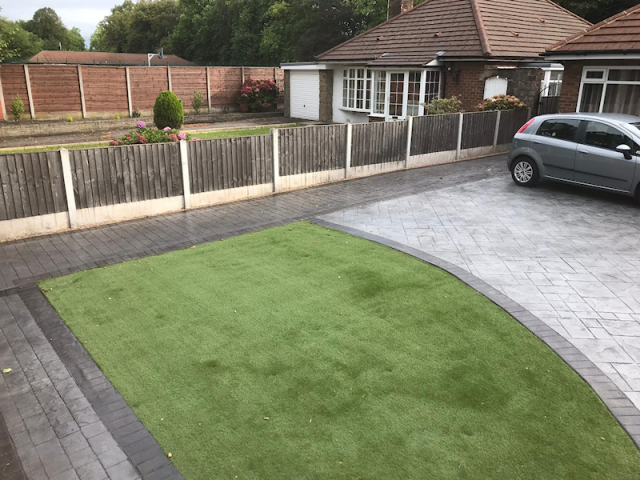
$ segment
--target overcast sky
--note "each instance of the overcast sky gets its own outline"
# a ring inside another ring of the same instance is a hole
[[[0,0],[1,15],[12,20],[27,20],[31,18],[36,10],[45,7],[53,8],[61,18],[67,28],[78,27],[84,37],[87,47],[89,47],[90,39],[99,21],[109,14],[112,7],[123,2],[123,0],[5,0]]]

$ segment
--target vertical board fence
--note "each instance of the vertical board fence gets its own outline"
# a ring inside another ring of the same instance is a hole
[[[280,166],[279,171],[281,176],[318,172],[345,168],[347,125],[330,125],[313,127],[283,129],[279,130],[279,152]]]
[[[92,149],[73,150],[69,152],[74,194],[77,208],[82,209],[179,196],[183,194],[181,169],[178,143],[166,143],[164,144],[138,145]]]
[[[530,119],[530,110],[514,110],[512,111],[502,111],[501,114],[498,137],[498,145],[506,144],[510,144],[517,131]]]
[[[272,143],[272,135],[260,135],[251,137],[224,138],[218,139],[193,141],[188,143],[188,150],[191,193],[200,193],[271,183],[273,178]]]
[[[0,156],[0,221],[30,217],[63,212],[67,211],[67,206],[62,175],[60,152],[56,151],[51,151]]]
[[[461,146],[462,150],[487,146],[492,146],[494,141],[497,116],[498,112],[477,112],[473,113],[465,113],[463,119],[462,144]]]
[[[444,115],[438,115],[419,117],[415,117],[413,120],[411,155],[419,155],[456,150],[459,125],[459,116],[455,114],[446,114]]]
[[[351,156],[351,166],[356,167],[393,162],[400,162],[406,160],[407,134],[407,121],[398,121],[396,122],[384,122],[364,124],[357,124],[353,125],[353,132]]]

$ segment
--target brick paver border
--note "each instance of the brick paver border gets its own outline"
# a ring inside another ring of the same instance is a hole
[[[327,221],[316,217],[309,221],[316,224],[384,245],[393,249],[414,257],[439,268],[454,276],[499,306],[546,344],[574,370],[596,393],[640,450],[640,412],[620,389],[592,362],[568,341],[537,317],[499,291],[469,272],[449,262],[409,246],[366,232]]]
[[[183,480],[183,478],[164,453],[155,439],[138,418],[108,379],[102,373],[98,379],[93,374],[89,379],[84,372],[100,370],[97,365],[46,299],[36,285],[0,291],[0,296],[18,294],[39,327],[103,423],[144,480]],[[27,477],[15,476],[16,480]]]

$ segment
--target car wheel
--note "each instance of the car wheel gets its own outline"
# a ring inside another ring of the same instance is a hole
[[[513,180],[517,185],[522,186],[530,187],[536,184],[539,179],[539,174],[536,162],[527,157],[518,157],[513,163],[511,171]]]

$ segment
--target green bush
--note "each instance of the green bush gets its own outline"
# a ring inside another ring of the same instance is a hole
[[[132,117],[137,118],[141,117],[142,115],[141,111],[137,109],[134,109],[132,113]]]
[[[244,84],[237,99],[240,111],[245,112],[256,112],[271,111],[277,108],[278,85],[272,80],[261,80],[247,79]]]
[[[194,111],[196,114],[200,114],[202,105],[203,105],[204,101],[203,95],[202,91],[198,90],[193,92],[195,93],[194,94],[192,100],[192,107]]]
[[[513,110],[523,110],[529,107],[515,96],[500,94],[493,97],[485,99],[477,106],[476,110],[481,111]]]
[[[158,129],[162,129],[169,126],[172,129],[178,129],[184,124],[184,112],[182,102],[175,94],[169,91],[164,91],[157,96],[154,108],[154,122]]]
[[[461,101],[455,96],[449,98],[437,98],[433,100],[430,104],[424,104],[425,111],[425,115],[437,115],[463,112],[463,106]]]
[[[14,121],[18,122],[22,119],[24,112],[24,103],[17,94],[13,101],[11,106],[11,110]]]
[[[198,139],[176,129],[172,129],[168,126],[162,129],[147,126],[144,121],[138,121],[136,129],[110,142],[109,146],[115,146],[141,144],[159,143],[168,142],[177,142],[181,140],[196,140]]]

